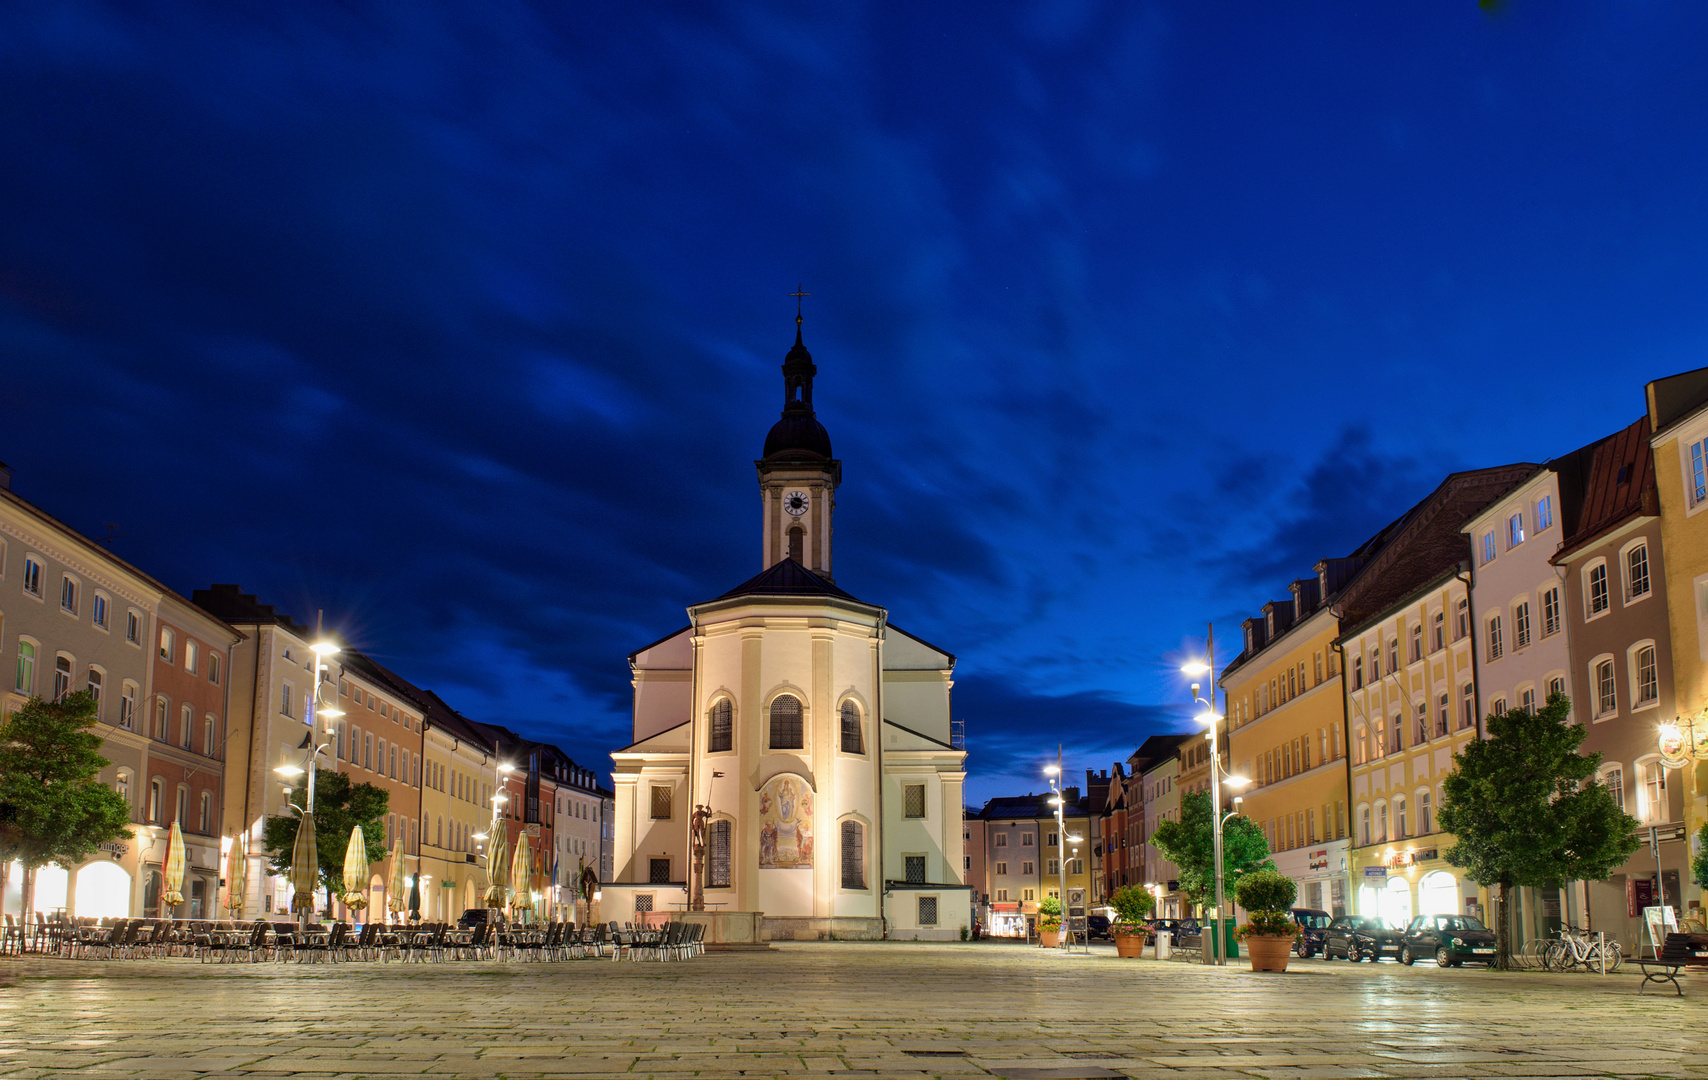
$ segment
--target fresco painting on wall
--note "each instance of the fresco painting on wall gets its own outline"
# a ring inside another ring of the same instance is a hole
[[[811,829],[812,791],[803,778],[792,774],[784,774],[771,778],[760,791],[760,843],[759,868],[812,868],[813,838]]]

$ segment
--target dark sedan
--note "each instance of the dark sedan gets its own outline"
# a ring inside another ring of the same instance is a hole
[[[1197,938],[1201,932],[1200,924],[1194,919],[1157,918],[1150,921],[1147,928],[1147,944],[1154,943],[1158,931],[1170,932],[1173,944],[1180,945],[1183,938]]]
[[[1333,919],[1327,912],[1314,909],[1294,908],[1291,913],[1298,931],[1294,944],[1294,951],[1300,958],[1308,958],[1317,955],[1323,951],[1327,930]]]
[[[1456,967],[1468,960],[1493,966],[1496,955],[1496,935],[1475,917],[1454,915],[1429,915],[1415,917],[1404,931],[1400,961],[1408,965],[1420,958],[1434,958],[1439,968]]]
[[[1378,918],[1367,916],[1343,916],[1332,920],[1324,933],[1323,958],[1329,960],[1343,957],[1354,962],[1366,959],[1375,962],[1386,956],[1398,958],[1401,947],[1401,934]]]

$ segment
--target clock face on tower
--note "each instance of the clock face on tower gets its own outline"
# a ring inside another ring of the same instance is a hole
[[[798,518],[808,510],[809,501],[807,493],[799,490],[793,490],[785,494],[783,501],[783,507],[790,516]]]

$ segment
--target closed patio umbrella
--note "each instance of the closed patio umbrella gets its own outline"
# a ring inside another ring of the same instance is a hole
[[[404,909],[406,880],[405,857],[401,839],[393,842],[387,886],[387,906],[392,912],[401,913]]]
[[[291,911],[314,912],[314,896],[319,884],[319,871],[315,821],[312,812],[304,812],[299,818],[297,834],[293,847],[292,865],[289,878],[293,891]]]
[[[346,852],[343,871],[344,904],[353,911],[360,911],[368,905],[367,893],[369,877],[369,864],[363,831],[358,824],[352,831]]]
[[[186,864],[186,851],[179,822],[175,819],[169,828],[168,851],[164,872],[164,891],[161,896],[161,904],[175,907],[183,902],[182,888]]]
[[[419,921],[421,917],[420,908],[421,904],[420,883],[420,876],[419,872],[411,877],[408,898],[409,917],[411,921]]]
[[[509,850],[503,835],[490,836],[487,842],[489,851],[488,886],[484,898],[487,907],[503,909],[506,905],[508,891],[507,884],[509,877]]]
[[[518,836],[511,869],[510,881],[513,908],[519,912],[531,908],[530,881],[532,868],[531,849],[528,845],[526,832]]]
[[[233,843],[228,853],[228,862],[226,878],[227,886],[225,902],[224,906],[233,913],[241,912],[246,883],[247,860],[242,843]]]
[[[533,866],[530,882],[531,891],[533,896],[533,908],[542,920],[549,921],[548,897],[546,887],[544,861],[543,857],[532,858]]]

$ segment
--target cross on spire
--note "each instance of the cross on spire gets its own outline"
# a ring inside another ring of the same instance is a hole
[[[792,297],[797,299],[797,327],[799,328],[803,321],[802,312],[802,308],[803,298],[811,296],[813,294],[804,291],[804,284],[798,282],[797,290],[789,294]]]

